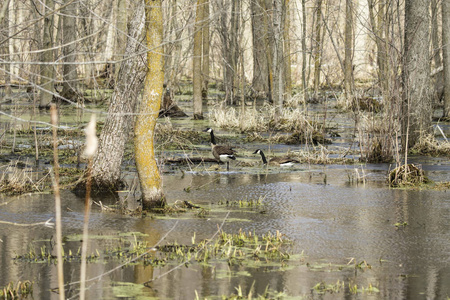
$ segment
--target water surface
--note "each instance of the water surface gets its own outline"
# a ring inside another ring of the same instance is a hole
[[[262,234],[279,231],[293,241],[291,253],[302,254],[303,260],[291,260],[286,267],[255,268],[218,263],[210,266],[195,264],[175,270],[152,283],[150,288],[141,284],[171,269],[174,265],[158,268],[128,265],[101,277],[100,281],[89,281],[88,299],[149,299],[153,297],[164,299],[190,299],[214,296],[231,295],[239,286],[246,296],[253,285],[253,295],[262,294],[268,288],[299,299],[445,299],[450,296],[450,198],[447,191],[388,189],[384,181],[388,166],[367,167],[364,171],[367,178],[366,184],[352,182],[354,166],[335,166],[321,167],[301,166],[289,171],[258,169],[252,173],[244,173],[238,168],[229,172],[177,172],[164,176],[164,184],[169,203],[173,204],[178,200],[186,200],[210,210],[206,218],[199,218],[191,214],[180,214],[169,218],[133,217],[102,211],[94,204],[89,225],[91,234],[90,249],[104,249],[113,244],[119,233],[145,233],[145,240],[154,245],[170,230],[162,244],[173,242],[190,245],[194,232],[197,240],[213,237],[219,223],[224,223],[223,230],[233,234],[240,230]],[[52,248],[54,243],[54,229],[41,226],[23,227],[0,224],[1,269],[0,286],[20,280],[34,281],[34,299],[57,299],[57,294],[49,290],[57,286],[56,267],[50,264],[21,262],[12,260],[16,255],[26,253],[31,246],[46,246]],[[1,199],[9,204],[0,206],[0,220],[21,223],[43,222],[54,216],[54,201],[52,195],[28,195]],[[68,236],[82,233],[84,200],[65,190],[62,194],[63,206],[63,235]],[[112,260],[88,264],[88,278],[94,278],[116,267],[118,263]],[[345,288],[338,293],[319,295],[312,288],[319,283],[333,284],[345,282]],[[70,284],[79,280],[79,263],[71,262],[64,264],[65,282]],[[224,205],[237,200],[258,200],[262,201],[262,206],[247,208]],[[349,292],[348,284],[367,289],[371,285],[379,289],[378,293],[358,292],[355,296]],[[445,177],[448,172],[446,167],[433,169],[430,165],[428,173],[433,179]],[[77,251],[81,243],[73,240],[66,242],[65,250]],[[77,298],[77,284],[72,284],[67,292],[68,297]],[[94,199],[110,205],[113,199]],[[111,236],[111,239],[95,239],[96,235]],[[355,268],[355,264],[364,262],[362,268]],[[126,239],[134,240],[131,234]]]

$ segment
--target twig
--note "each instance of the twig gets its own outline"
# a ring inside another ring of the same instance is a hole
[[[81,259],[80,278],[80,300],[85,300],[85,292],[86,288],[85,284],[86,280],[86,267],[87,262],[86,262],[88,239],[89,216],[90,214],[90,200],[92,173],[92,167],[93,159],[89,157],[89,162],[87,170],[86,196],[85,199],[84,223],[83,230],[83,239]]]
[[[54,218],[51,218],[44,222],[30,223],[29,224],[23,223],[17,223],[13,222],[3,221],[0,220],[0,224],[4,224],[18,226],[26,227],[33,226],[43,225],[49,227],[53,227],[55,224],[51,222],[50,221]]]
[[[64,279],[63,267],[62,252],[62,233],[61,210],[61,203],[59,185],[59,169],[58,156],[57,133],[57,111],[56,107],[53,103],[51,106],[51,121],[53,125],[53,131],[54,163],[54,182],[53,182],[55,198],[55,204],[56,226],[56,241],[57,263],[58,278],[59,294],[59,300],[65,300]]]
[[[445,137],[445,133],[444,133],[439,125],[436,125],[436,127],[437,127],[447,143],[448,141],[448,140],[446,136]]]

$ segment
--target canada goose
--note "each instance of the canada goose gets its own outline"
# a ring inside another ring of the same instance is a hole
[[[258,149],[252,154],[260,154],[262,159],[264,165],[265,164],[276,165],[282,167],[292,167],[295,163],[299,163],[299,161],[292,159],[288,157],[275,157],[271,158],[268,162],[262,150]]]
[[[212,153],[215,159],[219,162],[226,162],[227,166],[227,172],[229,169],[229,161],[231,160],[235,160],[236,158],[234,155],[236,151],[234,151],[231,147],[223,145],[217,145],[213,131],[211,128],[208,128],[204,130],[204,132],[208,132],[210,133],[211,141],[211,145]]]

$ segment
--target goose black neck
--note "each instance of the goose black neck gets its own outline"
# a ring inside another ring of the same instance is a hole
[[[212,130],[210,133],[211,140],[211,144],[216,145],[216,142],[215,137]]]
[[[260,154],[262,158],[263,163],[266,164],[267,164],[267,161],[265,155],[261,150],[260,153]]]

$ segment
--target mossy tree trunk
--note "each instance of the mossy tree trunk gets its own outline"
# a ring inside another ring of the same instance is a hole
[[[120,187],[122,183],[121,178],[121,167],[126,143],[133,126],[135,109],[140,88],[144,79],[145,71],[137,71],[144,68],[137,55],[135,54],[143,50],[140,43],[144,27],[144,2],[141,0],[129,24],[128,35],[125,50],[124,60],[121,62],[117,80],[108,110],[108,114],[99,139],[99,147],[93,164],[92,177],[97,188],[101,190],[114,190]]]
[[[402,134],[402,147],[403,151],[407,151],[417,143],[422,135],[430,132],[431,128],[432,109],[430,92],[429,33],[429,8],[430,0],[410,0],[405,3],[405,43],[403,73],[404,87],[403,91]]]
[[[147,54],[147,62],[148,69],[145,80],[143,93],[138,116],[136,121],[135,130],[135,155],[136,165],[139,177],[142,199],[143,209],[150,209],[165,206],[166,202],[163,194],[162,183],[157,163],[155,158],[154,145],[154,133],[162,96],[164,80],[163,49],[162,43],[163,39],[163,29],[162,0],[145,0],[146,5],[145,9],[146,23],[146,38],[147,46],[149,50]]]

